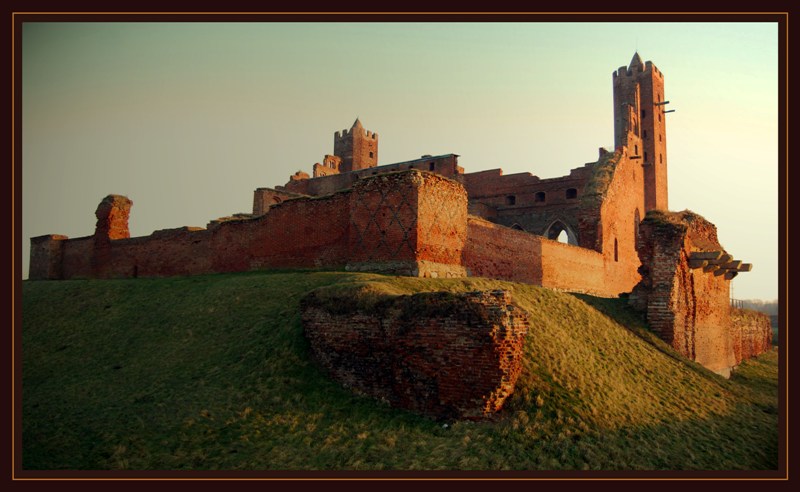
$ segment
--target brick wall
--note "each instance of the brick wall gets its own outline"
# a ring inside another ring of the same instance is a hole
[[[773,335],[769,315],[751,310],[731,308],[731,333],[734,353],[737,365],[744,360],[758,355],[771,349]]]
[[[304,195],[288,192],[284,190],[283,190],[264,187],[256,189],[254,192],[253,207],[253,215],[262,215],[268,212],[270,207],[289,199],[302,197]]]
[[[381,174],[412,170],[435,172],[445,177],[454,178],[460,177],[464,170],[457,163],[457,155],[450,154],[439,156],[428,156],[418,159],[391,164],[367,168],[339,174],[333,173],[328,175],[310,178],[306,174],[304,179],[297,179],[293,176],[283,187],[279,187],[289,192],[313,196],[322,196],[351,188],[359,179],[367,179]]]
[[[416,171],[407,171],[403,173],[382,174],[370,179],[362,180],[355,184],[350,195],[350,212],[349,269],[398,273],[404,275],[440,277],[465,276],[465,271],[461,264],[462,249],[466,238],[466,214],[467,204],[466,193],[459,183],[431,173]]]
[[[615,297],[626,290],[620,290],[620,282],[612,278],[603,255],[598,252],[552,240],[495,224],[471,215],[468,219],[468,234],[463,256],[464,265],[472,275],[529,283],[555,289],[587,293],[607,297]]]
[[[351,297],[332,298],[316,291],[302,300],[302,318],[305,334],[309,341],[312,356],[333,379],[356,391],[390,403],[395,406],[441,419],[463,418],[480,419],[500,410],[506,398],[511,394],[522,367],[523,343],[528,330],[525,312],[513,305],[507,291],[461,293],[427,293],[386,298],[367,310],[358,310]]]
[[[639,253],[642,264],[642,280],[632,292],[630,303],[639,309],[646,311],[649,325],[665,341],[683,355],[722,375],[729,376],[731,368],[738,363],[734,353],[729,304],[729,280],[712,272],[704,272],[703,268],[690,268],[688,259],[693,251],[719,251],[723,249],[717,240],[716,229],[712,224],[696,214],[687,211],[679,213],[650,212],[640,226]]]
[[[541,237],[495,224],[477,217],[469,216],[467,223],[467,240],[463,253],[463,263],[470,275],[483,277],[498,278],[507,280],[541,285],[542,279],[542,262]]]
[[[67,236],[59,235],[45,235],[31,238],[30,260],[29,267],[29,278],[36,279],[59,279],[63,278],[63,255],[64,240],[68,239]]]
[[[211,223],[208,229],[188,227],[158,231],[147,237],[110,239],[105,226],[92,237],[71,240],[63,236],[44,236],[32,239],[31,279],[54,278],[90,278],[190,275],[206,273],[244,271],[264,268],[345,267],[420,276],[465,276],[465,271],[461,264],[462,248],[466,238],[466,197],[463,187],[456,182],[431,173],[413,171],[385,175],[359,181],[349,190],[319,198],[303,197],[272,204],[267,213],[256,217],[235,217]]]

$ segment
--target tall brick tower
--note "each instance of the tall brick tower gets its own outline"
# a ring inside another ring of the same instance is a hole
[[[638,154],[641,158],[644,173],[645,210],[668,210],[667,179],[666,130],[664,112],[665,105],[664,94],[664,75],[650,60],[644,63],[636,51],[628,67],[621,66],[613,75],[615,147],[628,146],[631,131],[640,139],[642,147]],[[632,148],[628,150],[633,154],[637,154]]]
[[[357,118],[349,131],[335,132],[334,139],[334,154],[343,160],[339,168],[340,172],[348,172],[377,166],[378,158],[378,135],[370,131],[364,129],[359,119]]]

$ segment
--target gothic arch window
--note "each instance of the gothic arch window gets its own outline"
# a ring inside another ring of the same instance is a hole
[[[525,231],[524,230],[518,223],[514,223],[511,227],[513,229],[521,231]]]
[[[566,233],[566,241],[568,244],[578,246],[579,244],[577,235],[572,228],[567,225],[564,221],[557,219],[548,226],[543,235],[549,239],[554,240],[558,240],[562,233]]]

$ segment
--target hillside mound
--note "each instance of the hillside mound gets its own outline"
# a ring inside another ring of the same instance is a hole
[[[23,282],[22,367],[23,469],[36,469],[463,470],[777,469],[777,353],[772,351],[742,365],[729,382],[679,356],[645,328],[643,321],[621,301],[567,294],[527,285],[482,279],[423,279],[337,272],[259,272],[182,278]],[[437,291],[454,292],[505,290],[528,315],[531,326],[524,345],[523,369],[513,394],[493,421],[440,423],[353,393],[327,378],[311,359],[300,321],[299,302],[309,291],[326,286],[328,293],[346,294],[363,307],[385,296]]]

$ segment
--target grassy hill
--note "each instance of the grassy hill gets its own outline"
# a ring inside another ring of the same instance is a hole
[[[645,328],[641,319],[625,307],[624,301],[567,294],[527,285],[482,279],[419,279],[338,272],[262,272],[177,278],[97,281],[23,282],[23,469],[208,469],[449,470],[777,469],[777,353],[773,351],[743,365],[728,381],[680,357]],[[514,394],[496,419],[485,422],[436,422],[352,394],[326,378],[308,358],[298,311],[299,300],[311,289],[334,284],[354,292],[403,293],[436,290],[464,291],[501,288],[512,290],[515,301],[530,313],[531,329],[527,339],[525,367]]]

